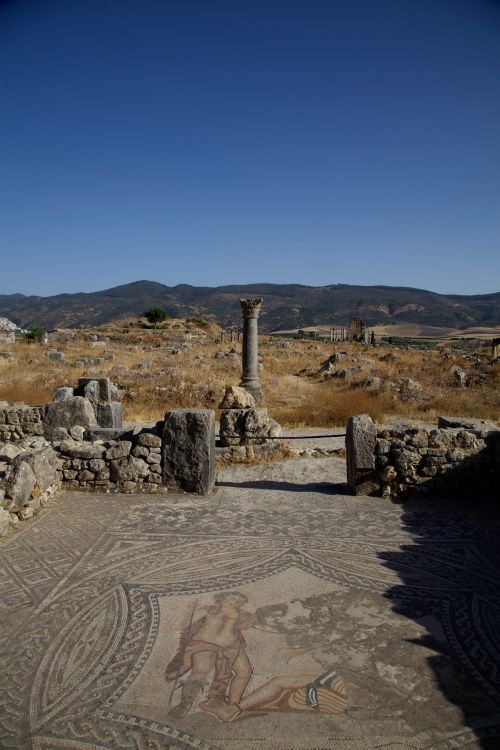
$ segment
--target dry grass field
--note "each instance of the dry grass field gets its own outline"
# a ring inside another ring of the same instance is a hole
[[[449,345],[433,350],[420,350],[370,346],[352,343],[333,344],[306,340],[289,340],[263,336],[260,340],[261,380],[268,412],[284,426],[343,426],[350,415],[367,411],[375,421],[387,421],[399,417],[433,422],[438,414],[470,416],[500,420],[500,364],[491,364],[489,347],[470,346],[458,352]],[[218,328],[198,321],[169,320],[156,330],[141,328],[135,321],[110,324],[99,328],[53,333],[48,344],[20,343],[1,347],[15,356],[0,358],[0,400],[30,404],[43,404],[51,400],[54,391],[58,386],[75,384],[80,376],[109,376],[123,391],[123,412],[125,421],[150,421],[162,418],[167,409],[179,407],[198,407],[217,408],[227,384],[238,385],[240,373],[240,344],[220,343]],[[326,379],[318,372],[321,365],[334,351],[346,354],[346,358],[332,366],[337,370],[347,370],[347,378],[330,376]],[[469,387],[459,388],[452,371],[452,365],[458,365],[468,374]],[[48,351],[55,348],[64,354],[65,362],[51,362]]]

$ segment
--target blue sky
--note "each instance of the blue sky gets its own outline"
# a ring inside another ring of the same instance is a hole
[[[486,293],[500,290],[500,3],[489,0],[255,0],[223,2],[216,0],[3,0],[0,7],[0,293],[48,294],[97,290],[140,279],[201,285],[260,282],[322,284],[340,283],[405,285],[452,293]]]

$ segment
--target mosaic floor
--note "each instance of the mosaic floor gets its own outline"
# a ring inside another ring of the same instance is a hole
[[[343,483],[343,461],[331,458],[225,470],[216,495],[208,500],[178,495],[165,498],[78,494],[63,495],[21,531],[0,543],[0,747],[39,750],[161,750],[167,748],[211,750],[364,750],[368,748],[438,750],[500,748],[500,577],[500,522],[492,504],[469,506],[439,503],[400,506],[384,500],[350,497]]]

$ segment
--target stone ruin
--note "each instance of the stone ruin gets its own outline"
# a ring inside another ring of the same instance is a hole
[[[51,440],[62,440],[68,437],[82,439],[85,430],[92,430],[97,428],[112,429],[122,429],[122,416],[118,388],[107,378],[87,378],[81,377],[76,387],[62,387],[56,390],[53,402],[47,405],[44,418],[44,435]]]
[[[358,342],[369,343],[370,339],[369,331],[364,324],[361,318],[355,316],[351,318],[347,330],[346,340],[350,341],[354,341]]]
[[[220,444],[225,447],[266,444],[270,440],[280,438],[282,433],[281,426],[269,416],[266,408],[258,407],[252,394],[242,387],[227,386],[223,399],[219,406],[222,410],[220,418]]]
[[[494,422],[477,419],[439,416],[437,426],[418,426],[404,423],[375,425],[367,414],[350,417],[347,427],[346,443],[348,483],[355,495],[379,495],[401,499],[420,497],[498,497],[498,488],[500,480],[500,431]]]
[[[262,392],[259,380],[258,345],[258,326],[257,322],[262,303],[262,298],[240,300],[243,319],[242,375],[239,387],[227,386],[223,399],[219,406],[222,411],[220,419],[220,442],[223,447],[263,445],[281,437],[281,426],[268,415],[267,409],[256,406],[262,399]]]
[[[215,414],[212,410],[184,409],[168,411],[164,418],[152,427],[123,427],[118,388],[107,378],[80,378],[76,387],[57,388],[53,401],[45,406],[36,407],[0,402],[0,537],[20,521],[29,519],[45,505],[53,494],[62,489],[107,492],[138,492],[155,493],[173,490],[209,494],[215,485]]]

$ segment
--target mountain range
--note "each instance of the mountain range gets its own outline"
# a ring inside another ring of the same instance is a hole
[[[316,287],[297,284],[260,284],[199,287],[183,284],[170,287],[157,282],[143,280],[92,293],[61,294],[53,296],[0,295],[0,315],[9,318],[22,328],[40,325],[49,330],[58,327],[84,327],[102,324],[117,319],[141,316],[149,307],[160,305],[171,317],[202,317],[210,319],[223,326],[238,325],[241,320],[239,298],[262,297],[264,301],[259,321],[260,330],[264,332],[321,325],[332,326],[346,325],[352,316],[360,316],[367,326],[408,323],[464,329],[473,326],[491,327],[500,325],[500,292],[482,295],[445,295],[410,287],[366,286],[339,284]]]

